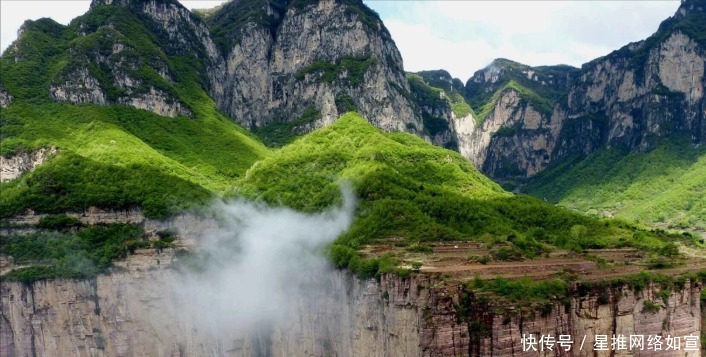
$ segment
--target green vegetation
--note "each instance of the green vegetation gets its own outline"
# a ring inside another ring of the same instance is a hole
[[[473,114],[473,111],[460,93],[454,89],[444,89],[429,84],[426,79],[428,72],[419,72],[427,74],[425,78],[422,75],[408,72],[407,77],[411,89],[411,93],[414,97],[415,102],[422,108],[438,108],[443,107],[448,103],[457,118],[463,117],[469,114]],[[438,83],[438,80],[433,83]]]
[[[514,135],[517,131],[518,130],[514,127],[509,127],[503,126],[495,132],[494,136],[502,137],[510,137]]]
[[[169,175],[154,167],[136,163],[125,166],[101,164],[95,161],[75,154],[67,153],[50,161],[22,179],[0,184],[2,191],[0,198],[0,214],[5,217],[21,213],[30,208],[40,212],[55,213],[68,212],[82,212],[92,206],[107,209],[125,209],[140,206],[147,217],[165,217],[182,209],[206,203],[212,196],[212,192],[194,183]]]
[[[461,95],[460,93],[456,92],[450,92],[452,93],[447,93],[447,97],[452,105],[452,110],[457,118],[461,118],[474,113],[470,106]]]
[[[490,82],[483,80],[477,82],[472,79],[466,83],[464,96],[477,115],[476,119],[480,124],[485,119],[502,95],[509,90],[515,90],[523,100],[528,102],[537,110],[543,113],[550,114],[555,103],[565,98],[565,93],[568,83],[580,73],[579,69],[565,65],[532,67],[505,59],[496,59],[485,71],[496,71],[497,80]]]
[[[426,83],[422,77],[417,74],[411,73],[407,73],[407,79],[410,85],[411,93],[414,97],[418,105],[423,108],[435,108],[444,106],[446,102],[444,89],[433,87]]]
[[[253,133],[259,137],[268,147],[281,147],[295,140],[300,134],[305,132],[305,126],[311,124],[317,120],[321,119],[321,114],[315,107],[310,106],[303,112],[301,116],[290,122],[274,123],[265,126],[261,128],[257,128],[253,129]]]
[[[344,93],[338,93],[335,98],[335,102],[338,113],[345,113],[353,111],[359,111],[353,100],[350,96]]]
[[[375,59],[370,57],[364,58],[357,58],[346,56],[336,63],[321,61],[316,61],[300,70],[295,77],[298,80],[302,80],[308,75],[318,74],[320,79],[325,82],[330,84],[338,80],[344,80],[354,86],[358,86],[363,80],[365,74],[370,67],[376,63]]]
[[[38,228],[53,230],[64,230],[81,227],[82,223],[77,219],[63,214],[57,215],[50,215],[42,217],[37,225]]]
[[[549,303],[569,297],[569,285],[565,280],[557,279],[543,281],[526,278],[511,280],[500,278],[489,280],[484,280],[476,278],[467,284],[468,289],[491,296],[504,298],[508,302],[515,304],[535,303],[539,302],[544,303]]]
[[[459,154],[433,146],[410,134],[381,132],[355,113],[348,113],[331,126],[322,128],[299,139],[253,167],[239,183],[239,194],[306,211],[318,211],[340,201],[339,184],[343,181],[350,181],[361,201],[358,206],[357,218],[350,230],[338,239],[330,251],[337,266],[349,268],[364,275],[395,268],[395,256],[365,260],[357,253],[357,249],[385,238],[402,237],[407,244],[448,240],[493,240],[511,249],[510,253],[530,259],[556,247],[580,251],[584,249],[632,246],[656,253],[670,242],[687,239],[683,236],[657,232],[645,232],[619,221],[602,221],[547,204],[531,197],[510,195],[480,173]]]
[[[555,102],[550,98],[541,96],[532,89],[524,86],[513,80],[511,80],[495,92],[492,97],[479,108],[479,113],[476,120],[479,124],[483,122],[492,111],[502,96],[509,91],[514,91],[520,96],[521,100],[529,103],[536,110],[547,115],[551,114]]]
[[[456,91],[454,92],[462,93],[464,89],[463,83],[457,78],[452,78],[448,72],[444,70],[433,70],[429,71],[421,71],[416,73],[416,75],[420,76],[427,84],[433,87],[441,89],[448,93]]]
[[[113,260],[124,257],[131,251],[139,247],[147,247],[151,244],[144,240],[144,230],[140,227],[132,225],[116,224],[92,226],[81,230],[73,234],[61,233],[55,231],[38,233],[26,236],[0,236],[0,251],[12,258],[14,264],[31,266],[14,269],[2,277],[5,279],[27,282],[55,278],[89,278],[106,271],[111,265]]]
[[[652,225],[657,224],[676,229],[693,229],[706,230],[706,148],[695,148],[686,142],[672,141],[665,142],[655,150],[641,153],[628,153],[620,149],[601,150],[584,159],[578,158],[546,170],[535,177],[523,188],[524,192],[555,202],[572,209],[595,214],[605,211],[610,212],[618,217]]]
[[[266,148],[251,134],[217,111],[215,104],[202,89],[202,73],[194,56],[167,56],[161,48],[159,36],[127,9],[116,6],[97,6],[65,27],[47,19],[26,23],[24,32],[14,47],[10,47],[0,59],[0,83],[16,98],[12,105],[0,111],[0,154],[7,155],[21,151],[30,152],[42,147],[57,147],[59,153],[35,171],[16,180],[0,184],[0,216],[5,217],[20,213],[30,208],[38,212],[58,213],[83,210],[91,206],[106,208],[125,208],[129,206],[140,206],[148,216],[161,217],[191,205],[197,205],[231,188],[234,182],[255,162],[268,154]],[[119,58],[108,57],[110,61],[127,62],[136,69],[129,74],[141,81],[171,93],[188,107],[194,115],[193,119],[184,117],[169,118],[123,106],[72,105],[52,102],[48,94],[49,84],[59,81],[75,67],[86,67],[106,88],[109,95],[120,95],[112,86],[112,70],[89,58],[112,55],[114,43],[124,44],[126,48]],[[165,66],[175,83],[168,83],[151,68]],[[78,35],[79,28],[86,36]]]
[[[620,294],[623,288],[627,287],[637,293],[644,291],[649,286],[659,289],[657,295],[666,306],[673,291],[678,291],[684,288],[688,282],[693,283],[706,281],[706,270],[698,272],[690,272],[675,276],[646,272],[596,281],[575,281],[575,277],[569,276],[546,280],[534,280],[529,278],[511,279],[500,278],[484,280],[477,277],[465,284],[466,294],[472,294],[475,298],[464,303],[495,301],[494,306],[502,308],[500,313],[517,313],[517,310],[507,311],[501,306],[512,306],[521,310],[529,309],[533,313],[539,307],[543,313],[550,312],[553,307],[560,303],[566,306],[570,303],[569,297],[574,291],[580,296],[595,296],[600,304],[610,303],[611,295]],[[657,313],[661,308],[661,304],[651,300],[645,300],[642,313]],[[500,301],[507,304],[496,304]]]
[[[217,10],[205,19],[210,32],[215,43],[220,49],[222,53],[229,53],[234,46],[240,43],[245,25],[251,23],[265,27],[271,34],[275,33],[280,24],[281,15],[286,11],[286,1],[282,0],[269,1],[261,0],[244,0],[246,1],[231,2],[224,4]],[[275,12],[268,15],[268,4]]]

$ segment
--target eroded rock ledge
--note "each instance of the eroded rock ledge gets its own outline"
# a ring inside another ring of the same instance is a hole
[[[41,148],[33,152],[21,151],[8,156],[0,156],[0,182],[5,182],[15,179],[28,172],[32,171],[37,167],[43,164],[57,152],[57,150],[54,146],[49,148]]]

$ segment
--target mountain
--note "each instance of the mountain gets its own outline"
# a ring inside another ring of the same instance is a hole
[[[324,1],[238,0],[229,2],[204,18],[222,54],[222,62],[209,69],[210,78],[217,78],[209,90],[219,107],[242,125],[260,134],[267,142],[278,136],[291,136],[304,133],[333,122],[340,114],[353,109],[357,110],[377,126],[386,130],[423,132],[423,125],[405,94],[409,92],[400,55],[389,33],[377,14],[356,0]]]
[[[408,73],[407,78],[411,90],[410,97],[416,105],[416,110],[422,118],[424,125],[424,134],[433,144],[459,151],[459,136],[457,123],[473,119],[473,113],[471,107],[467,104],[460,90],[463,86],[460,80],[451,78],[450,74],[442,69],[437,71],[424,71],[416,73]]]
[[[47,19],[27,22],[21,29],[19,38],[2,56],[3,72],[0,78],[0,106],[3,111],[3,159],[13,178],[47,160],[37,152],[80,153],[88,143],[67,143],[46,118],[81,117],[68,123],[80,131],[88,118],[98,118],[143,142],[163,156],[187,168],[171,169],[176,176],[214,192],[223,190],[252,163],[267,153],[241,126],[230,124],[226,116],[255,133],[269,146],[282,146],[299,136],[336,120],[340,113],[355,109],[376,126],[386,131],[407,131],[437,145],[456,150],[487,175],[499,180],[525,179],[546,169],[605,149],[622,148],[630,152],[645,152],[659,147],[664,138],[681,137],[695,145],[703,142],[704,128],[703,21],[703,1],[684,1],[676,15],[665,21],[655,35],[584,65],[581,69],[564,66],[531,67],[505,59],[498,59],[464,83],[442,70],[404,73],[400,55],[378,15],[358,1],[344,0],[329,2],[303,1],[234,0],[210,11],[190,12],[174,0],[95,0],[88,12],[65,27]],[[203,134],[202,141],[223,142],[223,147],[242,146],[248,154],[216,150],[210,156],[187,152],[191,141]],[[183,131],[183,139],[155,140],[157,127]],[[215,164],[237,156],[237,167],[220,176]],[[131,155],[118,155],[103,162],[124,164]],[[213,139],[219,130],[233,133],[233,137]],[[212,129],[194,123],[215,119]],[[14,212],[30,207],[24,204],[6,210]],[[19,130],[30,124],[36,131]],[[83,110],[102,114],[81,115]],[[62,204],[77,208],[78,202]],[[172,119],[141,119],[160,116]]]
[[[207,30],[193,14],[169,1],[147,2],[137,11],[126,6],[136,6],[137,2],[124,2],[120,5],[95,1],[88,12],[65,27],[49,19],[24,22],[17,39],[1,58],[0,86],[3,90],[0,127],[2,133],[0,165],[2,172],[0,215],[7,217],[30,210],[37,212],[85,211],[91,207],[118,209],[141,207],[147,216],[165,216],[179,209],[208,200],[214,195],[225,190],[256,161],[269,154],[261,142],[216,109],[216,105],[204,88],[209,78],[202,76],[199,63],[209,63],[213,47],[205,37],[202,42],[193,39]],[[164,26],[164,22],[177,25],[180,31],[170,32]],[[172,20],[162,17],[172,14]]]
[[[527,193],[591,215],[613,216],[667,228],[706,231],[706,186],[704,182],[706,175],[706,151],[703,146],[695,148],[686,140],[661,143],[656,149],[645,152],[630,152],[622,148],[600,149],[587,157],[578,157],[566,160],[560,164],[549,168],[538,174],[522,187],[522,191]]]
[[[449,129],[442,126],[457,150],[474,163],[483,173],[511,187],[586,212],[599,212],[671,227],[703,227],[706,215],[700,207],[701,190],[706,174],[700,160],[706,133],[706,106],[703,91],[706,82],[705,1],[683,1],[676,14],[663,22],[656,33],[644,40],[629,45],[577,68],[562,65],[532,67],[506,59],[497,59],[484,69],[478,71],[462,86],[440,71],[428,71],[426,76],[417,76],[417,88],[427,87],[426,94],[462,93],[465,104],[470,105],[472,121],[453,114],[452,103],[440,97],[429,95],[415,97],[424,117],[438,118],[437,123],[449,123]],[[690,177],[686,182],[674,184],[686,173]]]
[[[703,144],[706,139],[706,108],[703,91],[706,80],[704,72],[706,57],[704,50],[706,4],[701,0],[684,0],[676,14],[662,23],[656,33],[645,40],[630,44],[610,54],[587,63],[579,70],[567,66],[531,67],[503,59],[496,60],[485,69],[475,73],[465,86],[465,96],[478,115],[480,133],[470,138],[470,152],[466,154],[487,174],[498,179],[519,178],[531,176],[552,165],[558,165],[569,157],[584,156],[604,148],[623,148],[631,152],[644,152],[657,148],[663,140],[672,137],[683,138],[695,145]]]
[[[552,122],[559,128],[546,170],[528,181],[524,191],[585,212],[596,212],[672,228],[683,227],[704,231],[706,219],[703,199],[706,176],[703,146],[706,140],[706,100],[704,96],[706,57],[706,1],[684,1],[675,15],[662,23],[655,35],[583,65],[581,74],[568,90],[566,101],[556,108]]]
[[[370,260],[362,260],[360,250],[370,245],[379,246],[394,242],[397,248],[446,241],[466,241],[479,242],[500,248],[493,256],[498,260],[511,260],[537,257],[556,249],[576,250],[630,247],[655,253],[683,237],[656,232],[644,232],[631,225],[618,221],[603,221],[561,208],[527,196],[514,196],[483,175],[458,153],[434,146],[408,133],[383,133],[357,114],[349,112],[333,124],[306,135],[279,150],[273,155],[257,163],[238,183],[239,194],[276,205],[284,205],[306,211],[318,211],[341,200],[339,190],[343,182],[351,183],[359,200],[357,217],[349,231],[342,235],[331,248],[334,261],[339,267],[347,267],[363,276],[370,276],[379,271],[386,272],[398,266],[400,254],[394,254]],[[576,239],[569,239],[568,231]]]

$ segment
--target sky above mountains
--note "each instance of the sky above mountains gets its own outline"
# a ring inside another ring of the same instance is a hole
[[[679,0],[634,1],[411,1],[365,0],[365,4],[379,13],[401,52],[406,71],[445,69],[465,82],[475,71],[484,67],[496,58],[506,58],[530,65],[567,64],[577,66],[610,52],[626,44],[646,38],[657,30],[660,22],[675,13],[680,4]],[[4,51],[16,38],[17,31],[24,20],[49,17],[64,24],[87,11],[91,1],[73,0],[28,1],[24,0],[0,0],[0,48]],[[224,2],[223,0],[181,0],[187,8],[210,8]]]

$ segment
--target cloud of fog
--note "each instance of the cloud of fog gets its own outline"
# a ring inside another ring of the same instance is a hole
[[[221,229],[204,234],[199,244],[200,267],[197,272],[182,269],[169,292],[180,304],[181,314],[191,320],[194,327],[208,334],[231,333],[235,330],[248,333],[284,321],[294,324],[296,320],[296,306],[317,294],[320,289],[320,278],[331,271],[332,267],[323,252],[324,248],[348,229],[353,220],[355,201],[352,191],[349,187],[343,187],[343,204],[321,213],[311,214],[301,213],[285,208],[276,208],[245,201],[237,201],[217,204],[214,208],[221,224]]]

